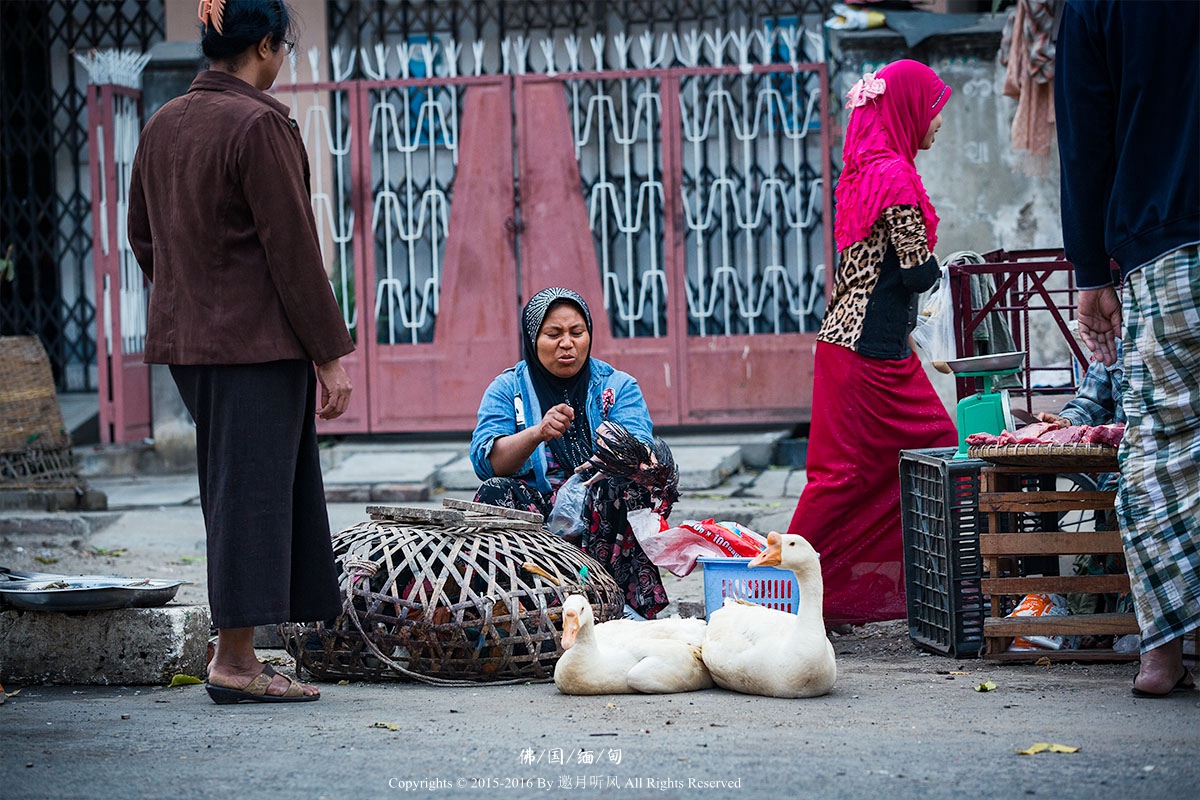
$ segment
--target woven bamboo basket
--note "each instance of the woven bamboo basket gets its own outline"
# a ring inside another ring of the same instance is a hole
[[[994,445],[972,446],[968,448],[968,456],[1002,465],[1035,468],[1059,469],[1064,471],[1090,469],[1103,469],[1116,472],[1119,468],[1117,459],[1118,449],[1113,446],[1089,443],[1075,443],[1063,444],[1041,443],[1037,444]]]
[[[561,604],[568,595],[580,592],[589,598],[598,622],[622,616],[623,590],[598,562],[547,530],[539,515],[448,499],[446,509],[367,507],[370,518],[333,536],[334,554],[341,567],[343,610],[334,622],[282,625],[285,648],[296,660],[297,666],[319,680],[412,680],[441,685],[467,685],[549,681],[561,652]]]
[[[75,488],[81,483],[58,401],[48,358],[38,337],[0,337],[0,374],[4,375],[0,388],[0,488]]]

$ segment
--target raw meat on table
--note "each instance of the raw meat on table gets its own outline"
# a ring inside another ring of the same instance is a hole
[[[998,445],[1042,443],[1039,436],[1056,427],[1053,423],[1038,422],[1029,424],[1010,432],[1006,430],[1000,434]]]
[[[1124,423],[1095,426],[1084,425],[1061,427],[1054,423],[1038,423],[1026,425],[1013,431],[1003,430],[999,436],[982,432],[968,434],[966,441],[969,446],[1037,444],[1098,444],[1117,447],[1123,438]]]
[[[1085,443],[1090,443],[1114,446],[1118,446],[1122,440],[1125,427],[1125,423],[1117,423],[1090,427],[1081,441]]]
[[[1053,428],[1043,433],[1039,438],[1040,442],[1059,444],[1069,444],[1082,442],[1090,427],[1086,425],[1070,425],[1072,426]]]

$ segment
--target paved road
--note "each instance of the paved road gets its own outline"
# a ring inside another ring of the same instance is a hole
[[[1134,667],[1058,665],[1051,668],[956,661],[906,651],[892,654],[856,637],[838,638],[840,681],[831,695],[817,699],[777,700],[713,690],[685,695],[571,697],[546,684],[445,689],[416,684],[326,685],[321,702],[300,705],[216,707],[199,687],[27,687],[0,709],[0,784],[4,798],[378,798],[409,795],[460,798],[488,795],[512,797],[977,798],[1180,798],[1193,796],[1200,773],[1200,711],[1196,699],[1137,700],[1128,695]],[[1076,753],[1017,754],[1038,741],[1079,747]],[[983,694],[972,687],[989,679],[999,687]]]

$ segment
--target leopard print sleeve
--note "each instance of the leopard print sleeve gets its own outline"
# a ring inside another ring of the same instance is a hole
[[[925,225],[918,209],[911,206],[896,206],[886,209],[875,222],[868,237],[845,248],[840,255],[827,308],[817,339],[821,341],[846,347],[867,356],[879,358],[905,358],[910,352],[907,343],[911,316],[915,315],[915,295],[936,283],[941,270],[927,247]]]
[[[940,269],[935,256],[928,249],[926,229],[920,210],[914,206],[893,206],[884,210],[883,217],[888,227],[888,237],[896,252],[899,263],[901,283],[912,293],[924,292],[935,284],[940,274]]]
[[[876,221],[867,239],[852,244],[840,254],[834,280],[832,293],[823,322],[818,334],[819,340],[855,349],[862,332],[867,305],[881,275],[880,266],[887,248],[886,226],[881,219]]]
[[[902,269],[909,269],[923,265],[932,255],[928,248],[924,221],[919,209],[914,206],[893,206],[884,210],[883,214],[888,226],[890,240],[896,250]]]

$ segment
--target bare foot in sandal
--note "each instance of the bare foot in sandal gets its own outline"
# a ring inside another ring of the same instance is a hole
[[[1195,691],[1195,684],[1182,662],[1182,638],[1177,638],[1142,654],[1138,673],[1134,680],[1133,695],[1140,697],[1165,697],[1175,693]]]
[[[239,685],[214,682],[211,677],[206,685],[206,690],[216,704],[230,704],[242,702],[296,702],[315,701],[321,698],[315,687],[304,685],[293,679],[277,672],[268,664],[261,664],[261,669],[253,678]]]
[[[253,628],[219,630],[214,656],[208,665],[207,691],[214,701],[220,704],[242,702],[283,702],[314,701],[320,698],[320,691],[314,686],[303,684],[277,672],[270,666],[259,661],[253,647]]]

